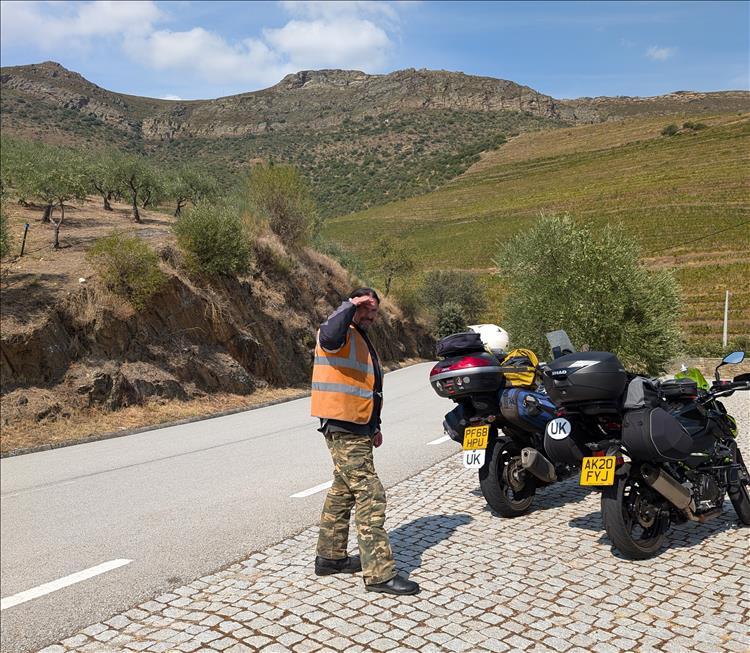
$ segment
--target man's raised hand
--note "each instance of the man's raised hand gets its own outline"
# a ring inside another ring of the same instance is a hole
[[[370,307],[375,307],[376,305],[375,299],[373,297],[366,295],[363,296],[355,297],[348,300],[357,307],[364,305],[368,305]]]

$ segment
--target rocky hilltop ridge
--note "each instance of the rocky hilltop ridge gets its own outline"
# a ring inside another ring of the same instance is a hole
[[[161,141],[187,137],[218,138],[296,129],[330,128],[347,120],[359,121],[394,112],[410,112],[442,109],[483,112],[507,111],[570,122],[595,122],[650,108],[660,109],[670,105],[708,106],[720,103],[747,107],[750,94],[741,91],[712,93],[681,91],[657,97],[605,97],[559,100],[513,81],[446,71],[406,69],[387,74],[373,75],[355,70],[307,70],[287,75],[277,84],[267,89],[207,100],[163,100],[126,95],[105,90],[54,61],[23,66],[5,67],[0,71],[3,94],[3,126],[11,132],[25,123],[16,106],[31,102],[40,102],[50,107],[89,115],[120,131],[133,133],[147,141]]]

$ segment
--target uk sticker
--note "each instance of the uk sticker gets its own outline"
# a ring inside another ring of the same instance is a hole
[[[484,464],[486,450],[465,450],[463,453],[463,463],[465,468],[470,469],[480,469]]]
[[[569,436],[571,432],[571,425],[569,421],[563,418],[556,418],[547,423],[546,429],[546,434],[551,438],[555,440],[562,440]]]

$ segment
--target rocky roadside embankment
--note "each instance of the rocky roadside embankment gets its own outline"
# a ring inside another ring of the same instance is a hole
[[[41,320],[22,330],[3,330],[0,346],[3,436],[21,424],[36,424],[41,432],[48,423],[64,421],[79,412],[94,409],[110,411],[151,402],[188,401],[214,395],[246,395],[274,388],[302,387],[308,383],[317,327],[352,289],[353,280],[336,262],[310,249],[293,255],[280,250],[274,255],[286,264],[275,271],[273,265],[264,266],[252,276],[197,282],[167,262],[162,263],[168,281],[140,312],[95,287],[83,288],[60,299]],[[373,340],[386,365],[412,358],[431,357],[434,341],[423,326],[402,316],[397,307],[385,299],[379,320],[373,328]],[[24,446],[42,444],[37,438]]]

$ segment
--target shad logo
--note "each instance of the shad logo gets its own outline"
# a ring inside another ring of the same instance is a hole
[[[570,435],[572,428],[570,422],[563,418],[556,418],[547,423],[546,429],[546,433],[551,439],[558,440],[562,440],[566,438]]]

